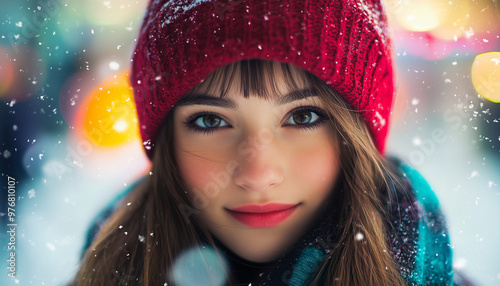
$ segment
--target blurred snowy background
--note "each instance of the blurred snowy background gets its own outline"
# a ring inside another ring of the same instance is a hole
[[[87,226],[95,216],[117,193],[147,172],[149,163],[144,154],[136,129],[137,124],[132,96],[127,80],[131,52],[147,1],[116,0],[100,1],[39,0],[35,1],[2,1],[0,5],[0,177],[0,213],[1,285],[63,285],[75,274]],[[396,155],[413,165],[426,177],[438,196],[447,219],[454,250],[454,267],[461,269],[480,285],[500,285],[500,60],[500,8],[497,0],[455,1],[431,0],[386,0],[393,31],[395,60],[398,68],[398,96],[393,109],[392,125],[387,153]],[[16,281],[8,278],[7,175],[16,179]]]

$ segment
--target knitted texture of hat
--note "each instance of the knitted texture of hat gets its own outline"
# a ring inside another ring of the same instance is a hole
[[[244,59],[263,59],[289,63],[304,69],[320,78],[347,100],[358,112],[367,125],[378,150],[383,153],[388,129],[390,112],[394,90],[394,80],[390,40],[388,36],[387,20],[380,0],[302,0],[225,0],[209,1],[205,0],[177,1],[151,0],[148,7],[136,44],[130,78],[134,91],[141,135],[146,153],[152,159],[155,137],[167,113],[182,96],[205,78],[211,72],[222,66]]]

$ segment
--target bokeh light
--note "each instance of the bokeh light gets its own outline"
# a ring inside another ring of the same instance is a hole
[[[1,72],[0,89],[4,83],[6,84],[4,91],[0,92],[0,98],[6,101],[24,101],[32,96],[44,85],[46,77],[46,66],[45,62],[41,60],[38,52],[32,47],[24,45],[16,45],[14,49],[1,49],[4,51],[0,51],[0,62],[1,66],[0,71]],[[3,78],[4,66],[7,77]]]
[[[1,46],[0,47],[0,99],[10,88],[14,80],[14,65],[8,56],[8,55],[5,49]]]
[[[441,7],[442,1],[438,0],[420,0],[418,1],[410,1],[400,4],[399,8],[398,13],[395,14],[398,21],[402,27],[410,31],[428,31],[435,28],[442,23],[443,19],[441,12]]]
[[[491,52],[478,55],[473,62],[471,72],[472,82],[476,90],[480,95],[489,100],[493,102],[500,103],[500,52]]]
[[[495,3],[490,0],[464,1],[428,0],[386,0],[389,11],[400,26],[407,31],[422,32],[430,32],[433,36],[445,40],[455,40],[462,37],[469,38],[475,34],[492,32],[498,28],[499,13]]]
[[[433,35],[441,39],[448,40],[453,40],[467,35],[471,33],[469,29],[471,22],[470,12],[469,1],[459,1],[451,2],[453,1],[434,0],[434,2],[439,5],[437,12],[439,14],[440,24],[433,29],[432,32]],[[425,20],[425,16],[423,19]]]
[[[192,248],[185,251],[177,258],[171,270],[171,274],[176,285],[185,286],[209,285],[218,286],[226,285],[226,274],[228,270],[228,265],[226,260],[215,252],[216,251],[209,247],[199,248]],[[140,236],[138,240],[142,240]]]
[[[455,53],[466,53],[472,50],[479,54],[490,51],[499,44],[500,40],[497,36],[500,31],[500,14],[497,3],[492,0],[461,1],[429,0],[385,0],[392,26],[399,41],[410,54],[429,60],[441,60]]]
[[[89,0],[87,1],[79,1],[80,5],[87,22],[95,25],[112,26],[121,26],[129,24],[131,19],[135,18],[142,15],[144,7],[147,1],[115,0],[109,0],[105,1],[97,0]]]
[[[81,125],[76,128],[83,131],[87,138],[97,145],[102,146],[113,146],[133,141],[139,139],[138,128],[138,122],[136,113],[136,109],[133,97],[133,92],[128,80],[128,72],[122,72],[111,77],[110,79],[106,80],[90,93],[80,111],[82,113],[78,117],[82,120]]]

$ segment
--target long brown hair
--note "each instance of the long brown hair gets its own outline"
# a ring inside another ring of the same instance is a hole
[[[211,73],[196,89],[215,90],[222,96],[226,94],[234,79],[239,73],[241,90],[245,97],[254,94],[266,97],[272,93],[279,93],[274,73],[281,72],[286,82],[296,90],[300,80],[311,84],[322,101],[339,136],[334,140],[339,140],[343,187],[344,191],[339,220],[343,222],[343,229],[338,242],[309,281],[313,285],[325,284],[356,285],[401,285],[405,284],[391,255],[388,244],[385,212],[381,200],[381,194],[389,189],[389,183],[397,179],[391,175],[391,168],[376,148],[365,124],[349,104],[323,81],[301,69],[285,63],[252,59],[235,62]],[[187,194],[187,189],[176,166],[173,145],[173,119],[170,111],[157,138],[150,175],[123,200],[123,204],[114,212],[85,253],[82,263],[73,283],[77,285],[131,284],[162,285],[169,280],[169,271],[175,260],[184,250],[206,243],[214,244],[209,232],[197,219],[197,211]],[[361,230],[365,238],[363,243],[356,242],[353,236]]]

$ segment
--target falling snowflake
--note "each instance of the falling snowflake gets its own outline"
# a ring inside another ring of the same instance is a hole
[[[358,232],[355,236],[355,240],[358,241],[360,241],[364,239],[364,235],[360,232]]]
[[[115,70],[115,71],[119,69],[120,67],[119,63],[118,63],[114,61],[113,61],[109,63],[109,67],[111,70]]]
[[[6,159],[10,157],[11,156],[11,152],[8,150],[4,150],[3,155],[4,158]]]
[[[54,251],[55,251],[56,248],[55,247],[52,243],[47,242],[46,245],[49,250]]]

